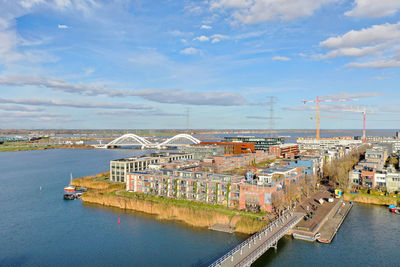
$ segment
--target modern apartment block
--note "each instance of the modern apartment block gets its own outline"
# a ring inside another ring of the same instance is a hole
[[[285,196],[287,186],[304,178],[304,169],[301,167],[286,167],[264,170],[257,174],[255,180],[251,179],[245,180],[243,176],[235,175],[226,175],[203,172],[198,172],[184,171],[169,169],[163,169],[156,171],[132,172],[127,175],[127,185],[126,189],[129,191],[172,198],[223,205],[239,209],[251,209],[255,207],[259,210],[268,212],[272,211],[274,203]]]
[[[212,156],[219,156],[224,155],[225,151],[224,147],[215,145],[207,145],[199,144],[201,145],[197,145],[183,146],[179,147],[179,152],[181,153],[190,154],[194,154],[194,159],[199,160]]]
[[[239,202],[239,186],[242,176],[232,175],[225,175],[202,172],[197,172],[183,171],[168,169],[163,169],[158,171],[136,172],[129,173],[127,176],[127,190],[130,191],[165,197],[181,199],[230,206],[238,206]]]
[[[139,157],[119,159],[110,161],[110,181],[117,182],[126,182],[126,175],[130,172],[139,171],[143,171],[147,169],[151,164],[155,164],[170,163],[174,161],[187,160],[192,160],[195,156],[192,154],[180,154],[158,153],[153,154]]]
[[[286,190],[289,185],[304,179],[305,175],[303,167],[281,166],[281,167],[262,170],[250,178],[249,175],[246,182],[240,185],[240,209],[246,209],[250,207],[259,207],[261,211],[271,212],[275,204],[284,198],[287,193]]]
[[[351,145],[362,144],[362,140],[358,140],[353,137],[344,137],[326,138],[322,138],[318,139],[314,138],[303,137],[297,139],[297,143],[299,146],[300,150],[314,149],[315,150],[326,150],[333,149],[340,146],[349,146]]]
[[[255,150],[261,150],[267,152],[269,151],[269,147],[284,144],[284,140],[283,138],[275,137],[264,137],[244,136],[239,136],[235,137],[226,137],[224,138],[225,142],[250,143],[254,143],[255,147]]]

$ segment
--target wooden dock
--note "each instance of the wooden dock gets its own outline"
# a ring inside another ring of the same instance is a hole
[[[353,205],[352,203],[344,202],[342,202],[342,203],[338,208],[328,219],[324,224],[320,230],[321,235],[319,239],[318,237],[318,241],[324,243],[331,243],[338,230],[351,209]]]

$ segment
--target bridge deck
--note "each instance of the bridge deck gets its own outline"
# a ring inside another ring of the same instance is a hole
[[[289,213],[274,221],[267,227],[252,236],[227,253],[211,265],[209,266],[249,266],[270,248],[277,246],[277,242],[295,225],[306,215],[302,213]]]

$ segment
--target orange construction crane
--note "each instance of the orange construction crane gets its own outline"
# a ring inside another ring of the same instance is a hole
[[[304,104],[309,103],[316,103],[316,116],[315,118],[317,122],[316,139],[320,139],[320,114],[319,110],[320,102],[339,102],[356,101],[356,99],[344,98],[334,98],[320,99],[318,95],[315,100],[311,100],[307,101],[308,100],[302,100],[302,101]]]

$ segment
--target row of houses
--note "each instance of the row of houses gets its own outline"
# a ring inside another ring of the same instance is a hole
[[[400,173],[392,166],[385,167],[385,164],[388,158],[388,148],[385,146],[381,146],[375,145],[370,149],[366,149],[365,159],[359,162],[352,171],[349,172],[349,186],[354,189],[364,188],[375,189],[379,189],[386,190],[390,193],[400,191]]]

